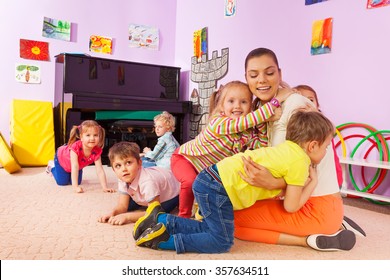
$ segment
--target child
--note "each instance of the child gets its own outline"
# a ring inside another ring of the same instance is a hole
[[[317,95],[316,91],[311,87],[307,85],[298,85],[293,88],[303,96],[309,99],[314,105],[317,109],[319,111],[321,111]]]
[[[216,163],[225,158],[241,151],[246,148],[252,149],[267,145],[266,125],[264,122],[268,120],[275,114],[275,110],[279,107],[279,103],[285,100],[290,95],[291,90],[281,90],[276,98],[273,99],[257,110],[251,112],[251,105],[253,96],[248,87],[245,83],[238,81],[234,81],[228,83],[219,91],[213,93],[210,102],[210,115],[208,124],[202,132],[194,139],[182,145],[176,150],[172,156],[171,163],[172,172],[180,183],[179,210],[179,217],[191,218],[194,199],[194,195],[192,189],[192,185],[198,173],[206,167]],[[257,129],[252,129],[256,126]]]
[[[255,162],[260,163],[272,172],[273,176],[283,178],[287,184],[283,204],[285,211],[290,212],[298,211],[311,195],[317,183],[317,176],[315,167],[324,157],[333,137],[334,127],[330,120],[318,112],[308,112],[298,111],[292,115],[287,128],[286,141],[275,147],[267,147],[254,150],[249,150],[229,157],[203,170],[197,177],[194,183],[193,189],[203,217],[203,222],[162,214],[158,205],[148,209],[149,216],[143,217],[135,225],[133,232],[136,239],[136,245],[158,249],[169,249],[174,250],[178,253],[190,252],[207,253],[220,253],[229,251],[233,244],[234,220],[233,210],[243,209],[251,206],[258,200],[270,198],[282,199],[282,194],[280,190],[270,190],[249,185],[238,176],[238,172],[244,172],[242,157],[251,157]]]
[[[157,166],[165,168],[170,169],[171,157],[176,148],[180,146],[179,144],[172,134],[175,129],[175,120],[173,116],[168,112],[164,111],[164,112],[154,117],[154,126],[156,135],[159,137],[156,145],[152,151],[149,147],[144,147],[142,155],[142,166],[144,167]]]
[[[140,148],[136,143],[128,142],[120,142],[113,145],[109,151],[109,159],[112,167],[118,178],[118,182],[119,200],[117,206],[108,214],[100,217],[98,221],[102,223],[109,223],[113,225],[122,225],[131,222],[135,222],[140,217],[144,215],[146,211],[135,211],[147,206],[154,202],[161,204],[163,211],[170,212],[178,205],[179,183],[174,177],[171,172],[165,168],[155,167],[143,168],[140,156]]]
[[[102,150],[104,146],[105,134],[105,130],[96,122],[92,120],[87,120],[78,126],[73,126],[70,132],[70,137],[68,143],[58,148],[54,158],[54,162],[50,161],[47,167],[46,172],[53,175],[58,185],[63,186],[71,184],[76,193],[83,193],[83,189],[79,186],[82,181],[82,174],[83,168],[93,163],[95,164],[96,169],[99,180],[104,192],[115,192],[114,189],[108,188],[106,177],[102,164],[101,159]]]

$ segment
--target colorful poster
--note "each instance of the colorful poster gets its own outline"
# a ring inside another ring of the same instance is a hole
[[[42,33],[42,36],[49,38],[57,39],[66,41],[70,41],[71,29],[71,24],[69,21],[53,19],[52,18],[44,17]]]
[[[48,43],[46,42],[37,41],[22,39],[20,39],[20,57],[23,58],[27,59],[38,60],[49,61],[49,52]]]
[[[138,48],[142,47],[151,50],[158,50],[159,46],[159,32],[158,28],[143,25],[131,24],[129,26],[129,47]]]
[[[95,35],[91,35],[90,37],[89,44],[89,51],[94,52],[108,54],[112,54],[112,38]]]
[[[305,5],[309,5],[323,2],[328,1],[326,0],[305,0]]]
[[[41,82],[40,75],[40,67],[36,65],[16,64],[15,69],[15,80],[21,83],[39,84]]]
[[[332,26],[333,18],[326,18],[328,19],[314,21],[313,23],[312,30],[311,53],[313,55],[323,54],[332,52],[331,51],[332,43]]]
[[[199,30],[196,30],[194,33],[193,41],[194,47],[194,56],[197,57],[199,62],[200,62],[203,54],[207,54],[208,52],[208,28],[206,27]]]
[[[230,17],[235,16],[236,12],[236,0],[225,0],[225,3],[224,8],[225,12],[224,16],[226,17]]]
[[[367,9],[377,8],[386,6],[390,5],[390,0],[368,0],[367,3]]]

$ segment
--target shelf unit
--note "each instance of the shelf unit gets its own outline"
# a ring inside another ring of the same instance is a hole
[[[361,159],[345,158],[340,158],[340,163],[343,169],[343,182],[342,187],[340,191],[342,195],[351,195],[381,201],[386,202],[390,202],[390,197],[382,195],[372,194],[370,193],[347,189],[347,166],[349,165],[369,167],[382,169],[386,169],[390,170],[390,162],[378,161]]]

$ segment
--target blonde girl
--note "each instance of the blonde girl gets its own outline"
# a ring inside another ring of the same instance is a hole
[[[82,181],[83,168],[93,163],[95,164],[96,169],[99,180],[104,192],[114,192],[114,190],[107,187],[107,182],[105,173],[102,165],[101,158],[102,150],[104,146],[105,134],[105,130],[96,122],[92,120],[86,120],[78,126],[75,126],[71,129],[68,143],[58,148],[54,160],[49,163],[47,171],[51,173],[55,179],[58,185],[63,186],[71,184],[76,193],[84,193],[83,189],[80,185]]]

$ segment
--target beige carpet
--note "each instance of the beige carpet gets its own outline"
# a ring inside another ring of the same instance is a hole
[[[21,172],[10,175],[4,169],[0,169],[0,260],[164,260],[271,260],[390,260],[390,225],[389,206],[383,206],[368,210],[360,208],[359,203],[346,201],[345,214],[359,223],[366,230],[367,238],[357,238],[357,245],[349,252],[321,252],[306,248],[290,246],[281,246],[253,243],[236,240],[231,252],[223,254],[196,254],[190,253],[178,255],[172,251],[156,251],[135,246],[131,233],[133,225],[113,226],[96,222],[98,217],[111,209],[117,203],[117,193],[113,194],[103,193],[98,183],[94,166],[85,168],[84,175],[84,194],[74,194],[70,186],[60,187],[56,185],[54,179],[46,174],[43,167],[33,168],[23,168]],[[109,182],[112,187],[116,187],[114,174],[110,168],[105,167]]]

